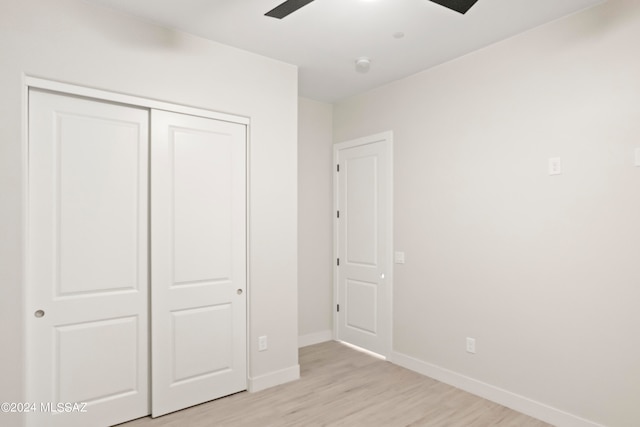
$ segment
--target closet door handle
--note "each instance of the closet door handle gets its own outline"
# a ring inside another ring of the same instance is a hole
[[[44,317],[45,313],[45,311],[43,310],[38,310],[34,312],[34,316],[37,318],[41,318]]]
[[[243,294],[243,290],[241,289],[237,289],[237,293],[238,295],[242,295]]]

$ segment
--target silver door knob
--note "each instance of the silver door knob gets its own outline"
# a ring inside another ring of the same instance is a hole
[[[38,310],[34,312],[34,316],[37,318],[41,318],[44,317],[45,313],[44,310]]]
[[[243,294],[243,290],[241,289],[237,289],[237,293],[238,295],[242,295]]]

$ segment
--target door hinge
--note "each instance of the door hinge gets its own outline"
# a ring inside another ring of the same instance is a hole
[[[338,303],[337,305],[337,312],[341,311],[340,310],[340,307]]]
[[[341,265],[340,264],[340,261],[338,257],[337,259],[337,266]]]
[[[340,167],[338,163],[337,165],[337,172],[341,171],[340,170]]]
[[[337,218],[340,218],[340,213],[338,209],[337,214]]]

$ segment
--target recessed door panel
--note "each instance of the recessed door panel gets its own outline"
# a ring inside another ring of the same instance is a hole
[[[346,177],[345,189],[346,193],[345,198],[346,203],[345,212],[349,212],[346,218],[346,261],[351,264],[360,264],[375,266],[378,261],[378,212],[377,208],[378,198],[378,172],[377,167],[378,161],[377,152],[359,157],[347,158],[343,167]]]
[[[56,359],[57,372],[53,373],[57,383],[55,387],[57,392],[54,397],[55,402],[84,402],[93,404],[101,400],[114,399],[136,392],[139,388],[138,383],[138,369],[148,369],[136,363],[138,350],[138,318],[134,316],[124,318],[103,320],[56,327],[56,343],[54,352]],[[104,375],[105,370],[110,375]],[[80,353],[83,357],[77,358]]]
[[[173,184],[174,210],[173,221],[175,250],[174,255],[174,284],[178,285],[196,282],[229,279],[231,275],[232,228],[233,150],[236,141],[229,135],[208,131],[171,127],[169,139],[170,149],[173,155]]]
[[[137,287],[137,269],[139,206],[139,191],[138,178],[140,174],[139,144],[134,143],[140,132],[138,123],[106,117],[93,116],[82,113],[56,112],[57,144],[56,186],[58,213],[56,233],[59,246],[57,296],[66,296],[82,293],[99,292],[117,289],[133,289]]]
[[[233,365],[232,308],[231,303],[222,305],[175,311],[172,315],[173,346],[175,351],[174,370],[172,385],[185,381],[197,380],[207,376],[219,374],[232,369]]]
[[[346,280],[346,302],[345,306],[346,312],[346,326],[365,333],[376,334],[377,330],[377,299],[378,283],[369,283],[353,280]]]

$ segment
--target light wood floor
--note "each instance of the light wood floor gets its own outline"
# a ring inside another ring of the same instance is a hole
[[[408,370],[359,352],[335,342],[328,342],[300,349],[301,380],[256,393],[244,392],[154,419],[148,417],[119,425],[124,427],[194,427],[341,426],[392,427],[401,426],[458,427],[550,427],[550,425]]]

